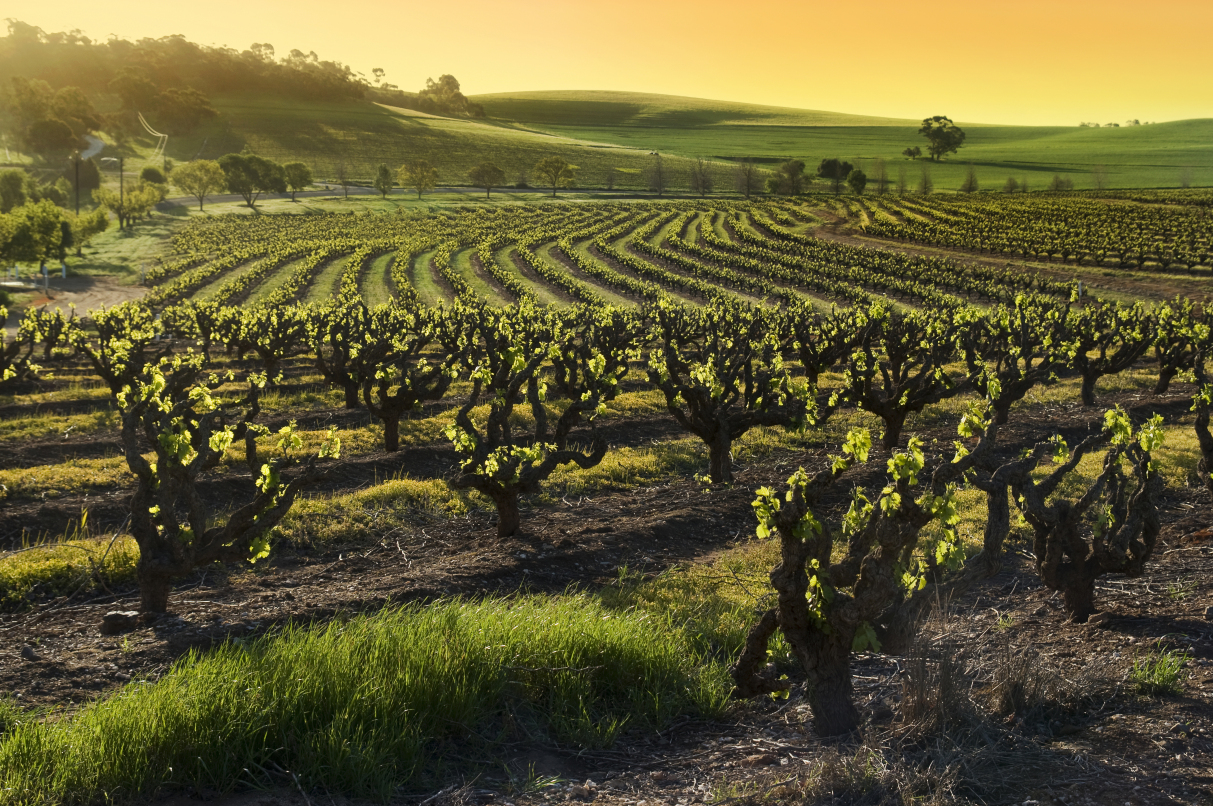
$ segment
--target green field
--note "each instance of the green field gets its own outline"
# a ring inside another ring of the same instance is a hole
[[[905,164],[910,184],[917,184],[922,168],[901,158],[903,148],[924,144],[916,121],[862,116],[635,93],[591,92],[533,92],[475,96],[492,118],[570,138],[599,141],[682,155],[721,158],[755,158],[769,162],[794,157],[812,165],[829,156],[870,163],[879,157],[889,161],[890,176],[896,181],[899,167]],[[1213,185],[1213,118],[1116,129],[1101,128],[1005,126],[959,122],[967,131],[966,145],[945,164],[930,165],[937,191],[956,189],[971,163],[986,186],[1001,186],[1008,176],[1027,177],[1032,188],[1043,189],[1055,173],[1072,179],[1076,188],[1094,187],[1092,170],[1103,165],[1110,187],[1174,187],[1180,184],[1182,171],[1190,168],[1192,185]]]
[[[1076,189],[1095,187],[1095,171],[1102,168],[1107,187],[1213,186],[1213,119],[1186,120],[1121,129],[1011,126],[962,123],[969,136],[962,150],[944,162],[908,161],[900,155],[905,147],[925,144],[914,121],[636,93],[594,92],[532,92],[476,96],[490,117],[481,120],[442,117],[365,102],[301,102],[251,94],[214,97],[219,116],[188,135],[170,138],[165,155],[178,163],[247,149],[281,162],[300,160],[312,165],[318,181],[336,181],[343,163],[349,180],[368,185],[379,163],[395,168],[408,160],[426,159],[438,167],[441,185],[466,184],[469,167],[488,159],[504,168],[508,183],[540,184],[530,171],[542,156],[559,155],[578,167],[576,187],[607,188],[610,173],[618,189],[646,190],[645,172],[656,150],[664,156],[673,192],[687,191],[689,158],[705,157],[713,161],[716,190],[732,190],[732,166],[737,159],[753,159],[768,168],[787,158],[803,159],[812,170],[821,159],[839,156],[866,169],[871,177],[876,159],[885,159],[890,180],[916,188],[927,169],[938,193],[956,190],[971,164],[983,189],[1000,189],[1010,175],[1039,191],[1057,175],[1070,179]],[[152,154],[154,141],[134,139],[125,150],[128,176],[136,176]],[[12,164],[31,164],[31,159],[12,153]],[[118,153],[112,143],[102,155]]]

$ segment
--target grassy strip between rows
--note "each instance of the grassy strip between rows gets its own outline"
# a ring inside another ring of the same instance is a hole
[[[208,788],[226,792],[238,787],[282,784],[284,769],[296,773],[302,785],[386,801],[398,788],[430,785],[442,776],[445,754],[489,754],[504,741],[526,740],[598,747],[609,745],[624,729],[658,730],[680,715],[714,716],[725,709],[730,684],[723,664],[696,650],[686,631],[648,609],[610,607],[591,595],[454,601],[390,610],[321,627],[290,628],[277,635],[186,658],[157,683],[135,683],[68,716],[27,714],[10,703],[0,705],[0,804],[111,802],[171,789]]]

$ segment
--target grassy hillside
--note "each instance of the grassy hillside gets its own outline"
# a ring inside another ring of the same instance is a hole
[[[693,156],[770,161],[795,157],[814,165],[823,158],[836,156],[868,163],[880,157],[888,161],[895,180],[901,163],[906,165],[908,183],[917,184],[922,169],[899,156],[907,146],[925,144],[917,129],[920,122],[635,93],[561,91],[483,95],[474,98],[496,122],[565,136]],[[1112,187],[1177,187],[1186,168],[1194,185],[1213,185],[1213,118],[1116,129],[1008,126],[962,123],[968,135],[965,147],[945,163],[929,166],[937,190],[955,189],[972,162],[985,186],[1001,186],[1007,176],[1028,177],[1031,186],[1040,189],[1057,173],[1072,179],[1076,188],[1092,187],[1095,166],[1103,166]]]
[[[906,127],[916,122],[911,120],[868,116],[655,94],[603,91],[547,91],[475,95],[475,101],[483,105],[488,117],[547,126],[595,127],[600,126],[654,127],[678,129],[744,125],[829,127],[850,126]]]
[[[214,97],[219,116],[189,135],[170,137],[166,155],[178,162],[248,149],[279,161],[301,160],[312,165],[318,180],[334,180],[343,160],[350,178],[368,184],[380,162],[395,168],[409,159],[427,159],[439,168],[441,184],[465,184],[469,167],[487,159],[501,164],[511,185],[524,177],[541,158],[555,153],[578,167],[577,186],[604,187],[613,171],[616,187],[640,189],[654,149],[665,155],[673,190],[686,189],[689,157],[708,157],[717,163],[717,189],[732,188],[730,161],[751,157],[769,166],[794,156],[814,166],[825,157],[843,157],[871,171],[876,158],[886,159],[894,183],[903,171],[909,187],[918,186],[924,163],[907,161],[899,155],[906,146],[924,144],[914,121],[636,93],[608,92],[538,92],[475,96],[490,115],[486,120],[442,117],[360,101],[326,102],[287,100],[263,93]],[[1076,188],[1094,187],[1094,170],[1102,165],[1109,187],[1176,187],[1184,176],[1195,186],[1213,185],[1213,118],[1117,129],[998,126],[964,123],[969,139],[958,155],[928,167],[936,191],[956,190],[971,163],[983,188],[1000,188],[1009,176],[1042,190],[1055,174],[1070,178]],[[126,148],[128,176],[137,176],[154,148],[150,137]],[[29,159],[13,153],[11,162],[29,164]],[[112,144],[103,156],[117,155]]]
[[[503,168],[511,185],[545,156],[558,155],[578,167],[577,185],[603,186],[609,169],[616,169],[619,186],[638,186],[641,172],[650,162],[648,151],[621,144],[587,142],[558,135],[463,118],[448,118],[365,102],[306,102],[284,101],[261,95],[221,96],[212,100],[220,116],[187,137],[170,138],[166,154],[178,162],[200,157],[213,158],[246,148],[277,161],[301,160],[312,165],[318,180],[334,180],[343,159],[352,178],[368,183],[380,162],[394,169],[410,159],[426,159],[439,168],[441,184],[466,184],[468,169],[482,161],[491,159]],[[675,175],[686,170],[685,161],[676,158],[671,161]],[[147,142],[136,149],[145,155],[152,144]],[[535,177],[527,176],[531,185],[539,184]]]

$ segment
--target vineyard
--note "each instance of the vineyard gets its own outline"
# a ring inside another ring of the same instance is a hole
[[[873,235],[976,252],[1161,271],[1213,272],[1208,206],[1051,196],[952,198],[885,196],[838,202],[707,200],[470,205],[436,213],[216,216],[185,224],[147,274],[143,300],[77,316],[31,308],[0,345],[0,631],[29,644],[0,667],[0,681],[22,699],[0,699],[0,804],[115,799],[160,792],[279,787],[388,801],[470,780],[457,802],[540,803],[556,795],[605,803],[739,801],[821,802],[821,743],[867,742],[833,761],[831,785],[912,798],[1015,803],[1086,775],[1116,803],[1139,780],[1156,800],[1207,797],[1209,689],[1210,522],[1213,313],[1183,297],[1154,305],[1113,302],[1058,272],[869,248],[818,237],[824,212],[846,213]],[[1125,763],[1124,742],[1150,743],[1160,721],[1181,726]],[[537,772],[522,746],[565,757],[555,772]],[[72,709],[60,720],[34,717],[52,705]]]
[[[862,230],[870,235],[1036,260],[1059,261],[1066,264],[1175,271],[1213,272],[1213,218],[1208,191],[1141,192],[1115,192],[1106,195],[1138,203],[1112,203],[1095,196],[982,195],[974,198],[922,198],[892,197],[863,200],[851,213],[862,220]]]

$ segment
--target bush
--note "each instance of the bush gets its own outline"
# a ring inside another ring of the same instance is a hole
[[[164,172],[160,169],[151,165],[144,167],[140,173],[140,180],[148,183],[160,185],[167,184],[167,179]]]

